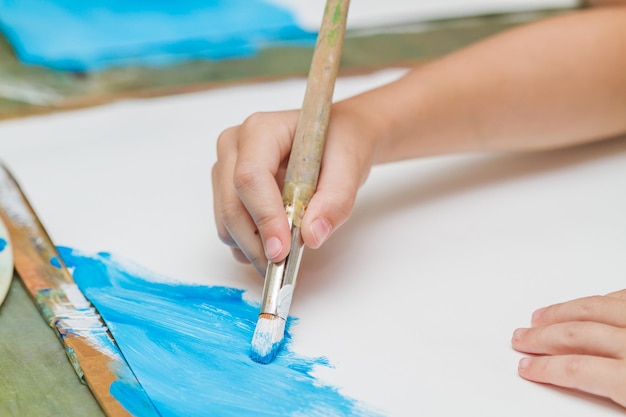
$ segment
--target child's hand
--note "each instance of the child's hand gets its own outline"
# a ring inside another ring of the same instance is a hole
[[[626,86],[624,82],[626,7],[613,7],[562,15],[508,31],[413,69],[400,79],[333,104],[317,190],[306,209],[301,228],[304,244],[316,249],[350,216],[358,188],[365,181],[372,164],[471,151],[522,151],[548,149],[594,141],[623,134],[626,130]],[[277,263],[288,255],[291,236],[281,198],[282,183],[298,117],[297,111],[254,114],[238,126],[225,130],[218,139],[217,150],[218,159],[212,170],[215,217],[219,238],[230,247],[238,259],[251,262],[263,275],[267,259]]]
[[[520,376],[529,380],[570,388],[609,398],[626,408],[626,289],[603,296],[585,297],[537,310],[532,317],[532,327],[517,329],[514,333],[512,341],[513,347],[520,352],[535,354],[540,356],[521,359],[518,368]]]
[[[281,196],[281,190],[298,118],[298,110],[267,113],[257,113],[251,116],[240,125],[227,129],[220,135],[217,145],[217,159],[212,172],[215,220],[220,239],[232,248],[235,258],[243,262],[251,262],[263,276],[268,259],[277,262],[287,257],[290,246],[291,234]],[[306,210],[301,227],[301,232],[304,243],[311,248],[317,248],[350,216],[358,189],[369,173],[375,144],[367,122],[338,109],[332,111],[317,189]]]

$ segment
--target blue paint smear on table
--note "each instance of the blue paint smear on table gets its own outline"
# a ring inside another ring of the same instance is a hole
[[[243,300],[243,290],[218,286],[205,286],[176,283],[109,253],[87,254],[61,246],[59,252],[85,296],[94,304],[110,329],[128,363],[161,416],[304,416],[377,416],[364,404],[341,395],[337,388],[323,384],[311,374],[317,366],[330,366],[326,358],[304,358],[289,349],[290,336],[288,331],[285,345],[272,364],[263,365],[253,362],[249,357],[250,343],[260,307]],[[137,416],[141,416],[132,387],[114,382],[110,391],[119,402]],[[290,318],[287,329],[295,320]]]
[[[60,260],[55,256],[50,259],[50,264],[56,268],[60,269],[62,266]]]
[[[47,66],[57,70],[78,71],[95,71],[115,66],[141,65],[146,66],[160,66],[195,59],[218,60],[251,56],[264,47],[288,42],[309,45],[314,44],[316,34],[299,27],[291,10],[260,0],[134,0],[0,0],[0,28],[11,43],[19,59],[26,64]]]

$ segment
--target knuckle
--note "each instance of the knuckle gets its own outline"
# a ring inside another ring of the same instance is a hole
[[[338,220],[338,223],[343,223],[350,215],[353,209],[355,201],[356,195],[351,192],[341,192],[337,191],[339,192],[334,192],[329,195],[330,200],[329,206],[333,208],[332,212],[334,218]]]
[[[251,113],[244,121],[243,125],[246,126],[252,126],[256,125],[261,122],[264,121],[266,113],[264,112],[256,111],[258,112]]]
[[[597,295],[588,297],[581,301],[579,308],[582,317],[593,317],[598,310],[603,301],[603,297]]]
[[[582,368],[584,364],[583,358],[579,356],[575,356],[567,359],[565,366],[565,370],[564,370],[566,377],[570,378],[575,381],[580,373]]]
[[[576,345],[580,339],[580,335],[584,333],[585,324],[581,322],[573,322],[569,323],[564,332],[565,340],[566,345],[569,346]]]
[[[224,155],[225,152],[229,149],[231,145],[232,139],[237,137],[237,133],[238,127],[234,126],[226,129],[220,133],[217,139],[216,143],[216,147],[218,158]]]
[[[258,214],[255,219],[255,225],[257,226],[258,232],[261,236],[265,235],[265,232],[269,230],[273,221],[273,217],[272,217],[268,214]]]
[[[264,112],[256,112],[249,115],[244,121],[241,126],[245,136],[249,136],[257,134],[263,131],[262,127],[268,124],[268,113]]]
[[[259,173],[255,166],[251,164],[242,162],[237,164],[234,171],[233,176],[233,183],[235,188],[240,191],[246,191],[254,188],[258,184]]]
[[[352,211],[353,207],[353,201],[348,201],[343,204],[339,206],[337,212],[339,217],[342,221],[342,222],[349,217]]]

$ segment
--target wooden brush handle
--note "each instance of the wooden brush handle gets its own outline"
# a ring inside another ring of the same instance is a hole
[[[304,211],[316,188],[319,174],[329,120],[335,81],[337,76],[346,26],[346,22],[349,0],[327,0],[321,27],[319,31],[308,77],[306,89],[288,164],[282,195],[286,210],[293,225],[299,227]]]

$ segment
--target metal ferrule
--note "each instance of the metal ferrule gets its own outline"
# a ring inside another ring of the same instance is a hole
[[[286,320],[288,315],[292,296],[296,281],[304,245],[301,236],[299,227],[292,227],[292,235],[290,252],[284,260],[278,263],[268,262],[265,278],[262,302],[260,314],[270,314]]]

